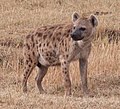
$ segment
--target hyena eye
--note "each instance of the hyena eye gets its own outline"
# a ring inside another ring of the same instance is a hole
[[[87,29],[85,27],[81,27],[80,29],[79,27],[79,30],[84,31]]]
[[[73,29],[77,28],[75,27],[74,25]]]

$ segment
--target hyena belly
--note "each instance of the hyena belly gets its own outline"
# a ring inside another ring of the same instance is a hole
[[[50,66],[59,65],[60,64],[59,57],[59,56],[55,50],[52,50],[48,51],[40,52],[39,58],[39,62],[43,65],[46,66]]]

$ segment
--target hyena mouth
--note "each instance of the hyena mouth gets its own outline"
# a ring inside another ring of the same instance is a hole
[[[83,39],[85,38],[83,37],[73,37],[71,36],[74,41],[84,40]]]
[[[74,41],[78,41],[83,39],[85,37],[80,35],[78,35],[73,33],[69,34],[71,35],[71,37]]]

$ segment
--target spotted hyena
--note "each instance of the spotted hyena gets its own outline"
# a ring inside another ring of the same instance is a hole
[[[64,85],[65,91],[65,95],[70,95],[71,93],[71,83],[69,75],[69,68],[70,62],[74,61],[75,60],[79,60],[80,73],[81,75],[82,87],[84,94],[88,94],[87,77],[88,55],[89,56],[91,49],[91,42],[93,38],[93,35],[95,31],[98,24],[98,22],[95,16],[91,14],[89,18],[84,18],[79,16],[79,14],[75,12],[72,16],[72,22],[68,24],[68,23],[49,26],[43,26],[39,28],[35,31],[26,36],[25,40],[24,49],[24,69],[23,88],[23,92],[27,92],[27,81],[33,69],[37,66],[39,69],[39,71],[36,77],[36,80],[38,88],[40,92],[40,93],[44,92],[43,88],[41,84],[42,81],[47,71],[50,66],[54,66],[61,65],[61,70],[63,78]]]

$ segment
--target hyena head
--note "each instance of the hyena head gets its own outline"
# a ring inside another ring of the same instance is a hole
[[[73,13],[72,17],[73,27],[71,34],[71,36],[74,41],[85,40],[86,40],[92,37],[96,27],[98,25],[98,21],[96,17],[94,15],[90,15],[90,17],[88,18],[81,18],[78,13],[74,12],[76,13]]]

